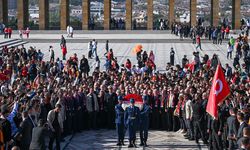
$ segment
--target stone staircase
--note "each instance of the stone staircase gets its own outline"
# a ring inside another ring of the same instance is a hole
[[[0,40],[0,48],[7,46],[7,48],[13,47],[17,47],[21,45],[27,44],[28,42],[29,41],[24,41],[20,39],[3,39],[5,40]]]

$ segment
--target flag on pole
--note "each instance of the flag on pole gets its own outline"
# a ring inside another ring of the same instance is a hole
[[[216,119],[218,119],[218,104],[219,104],[225,100],[230,93],[230,89],[224,75],[224,73],[222,69],[220,64],[218,64],[213,80],[212,86],[210,92],[208,102],[206,109],[206,113],[207,112],[213,117]]]

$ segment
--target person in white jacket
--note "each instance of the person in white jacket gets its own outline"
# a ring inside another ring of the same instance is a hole
[[[50,136],[49,145],[49,149],[53,149],[53,144],[55,139],[56,141],[56,149],[59,150],[60,150],[60,146],[61,134],[63,131],[63,120],[60,113],[62,106],[60,104],[56,104],[55,109],[54,109],[50,111],[49,112],[47,118],[48,125],[51,131],[52,131],[52,135]]]
[[[185,105],[186,122],[187,126],[187,134],[189,139],[191,140],[195,139],[193,137],[194,133],[193,135],[193,130],[191,124],[191,120],[193,111],[192,108],[191,104],[192,104],[191,96],[189,94],[185,94],[184,98],[186,102]]]
[[[70,26],[69,29],[69,33],[71,38],[73,38],[73,30],[74,30],[72,26]]]
[[[227,59],[230,59],[228,58],[232,59],[232,54],[233,48],[230,42],[228,42],[227,49]]]
[[[70,26],[68,25],[66,29],[67,35],[67,37],[70,37]]]

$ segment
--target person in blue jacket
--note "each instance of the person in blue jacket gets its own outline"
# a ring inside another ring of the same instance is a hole
[[[132,147],[136,147],[135,140],[136,142],[136,131],[138,127],[139,123],[140,110],[139,109],[136,105],[135,107],[135,101],[134,99],[130,99],[130,106],[126,108],[124,115],[124,123],[127,129],[128,129],[129,135],[129,143],[128,147],[130,148]]]
[[[151,109],[149,105],[148,104],[148,98],[147,96],[143,96],[142,99],[143,99],[143,103],[142,107],[140,111],[140,142],[141,140],[140,146],[144,146],[147,147],[148,132],[149,124],[149,114],[151,111]]]
[[[117,146],[125,145],[124,144],[124,136],[125,132],[124,127],[124,109],[122,108],[123,98],[122,96],[118,96],[118,103],[115,107],[116,116],[115,120],[116,126],[116,130],[118,135],[118,139]]]

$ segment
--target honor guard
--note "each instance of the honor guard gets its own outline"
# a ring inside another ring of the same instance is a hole
[[[117,133],[118,135],[118,139],[117,146],[125,145],[124,144],[124,136],[125,132],[124,127],[124,109],[122,108],[123,98],[122,96],[118,96],[118,103],[115,107],[116,116],[115,120]]]
[[[130,106],[126,108],[124,116],[124,123],[127,129],[128,129],[129,135],[129,143],[128,147],[130,148],[131,147],[136,147],[135,141],[136,139],[136,131],[138,127],[139,121],[139,119],[140,111],[138,107],[133,104],[135,104],[135,100],[134,99],[130,99]]]

